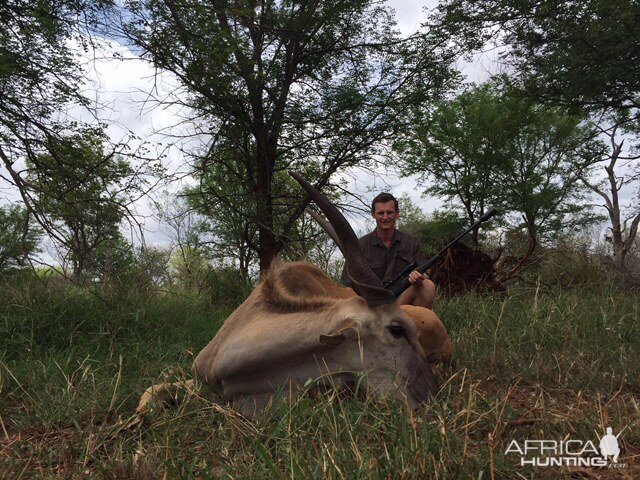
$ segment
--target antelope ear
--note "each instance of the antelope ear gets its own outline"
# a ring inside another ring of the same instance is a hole
[[[399,306],[405,315],[413,320],[417,326],[418,341],[422,347],[427,361],[432,362],[445,362],[450,360],[452,355],[452,346],[446,329],[442,323],[432,311],[426,308],[407,305]]]
[[[325,334],[320,334],[319,339],[320,343],[325,346],[336,346],[340,345],[346,341],[352,339],[358,338],[358,331],[354,326],[350,326],[341,329],[335,333]]]

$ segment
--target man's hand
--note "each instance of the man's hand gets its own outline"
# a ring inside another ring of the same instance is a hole
[[[410,273],[408,277],[409,281],[412,285],[416,285],[418,286],[422,285],[423,281],[428,279],[427,275],[422,273],[417,270],[415,270]]]

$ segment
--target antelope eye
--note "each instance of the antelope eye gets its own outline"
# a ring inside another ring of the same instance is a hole
[[[405,328],[401,324],[395,323],[393,323],[387,326],[387,327],[390,333],[396,338],[400,338],[404,336],[405,336]]]

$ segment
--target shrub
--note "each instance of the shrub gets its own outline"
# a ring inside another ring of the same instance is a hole
[[[210,305],[217,307],[227,307],[234,308],[241,304],[249,295],[253,288],[251,282],[240,274],[239,270],[233,267],[225,266],[218,267],[206,267],[205,274],[201,296],[209,301]]]

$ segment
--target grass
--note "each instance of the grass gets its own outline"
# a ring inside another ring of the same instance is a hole
[[[567,292],[513,291],[506,295],[482,297],[466,296],[438,303],[436,311],[448,327],[454,346],[454,360],[440,371],[442,388],[437,397],[415,413],[392,401],[346,399],[334,392],[304,396],[294,405],[282,405],[249,422],[224,404],[215,404],[199,396],[190,397],[176,407],[149,414],[140,425],[132,417],[138,397],[147,386],[161,381],[187,378],[192,358],[210,339],[228,313],[186,297],[166,296],[128,297],[91,294],[68,288],[18,284],[2,289],[0,315],[0,478],[258,478],[475,478],[638,478],[640,474],[640,299],[617,291],[572,290]],[[519,467],[519,458],[504,453],[512,439],[588,439],[596,442],[609,425],[619,433],[625,469]]]

